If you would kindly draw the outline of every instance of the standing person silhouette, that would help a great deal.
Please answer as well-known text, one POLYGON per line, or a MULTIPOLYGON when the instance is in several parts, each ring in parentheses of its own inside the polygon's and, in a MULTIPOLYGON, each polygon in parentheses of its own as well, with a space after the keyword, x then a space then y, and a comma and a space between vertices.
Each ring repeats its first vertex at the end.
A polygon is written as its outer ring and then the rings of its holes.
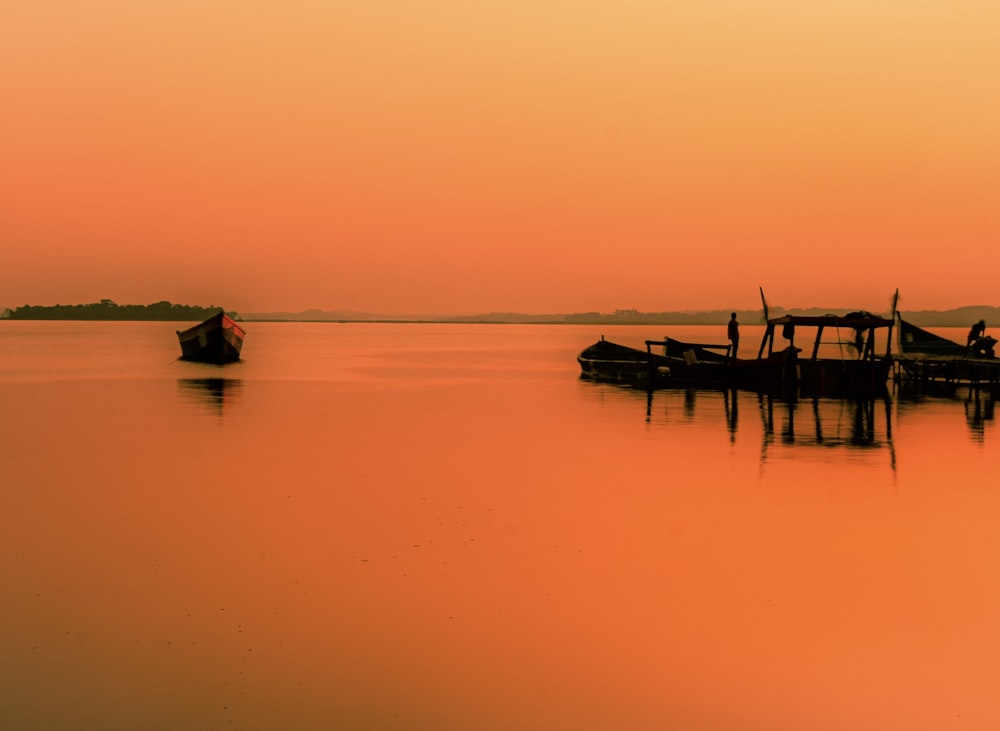
POLYGON ((730 358, 736 358, 740 337, 739 328, 739 324, 736 318, 736 313, 732 312, 727 328, 727 335, 730 342, 730 358))

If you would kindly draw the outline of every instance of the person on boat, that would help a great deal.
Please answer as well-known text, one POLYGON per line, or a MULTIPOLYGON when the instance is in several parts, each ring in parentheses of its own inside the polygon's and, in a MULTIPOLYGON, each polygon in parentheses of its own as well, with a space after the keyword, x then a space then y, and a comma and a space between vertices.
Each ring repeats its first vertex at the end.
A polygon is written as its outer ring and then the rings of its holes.
POLYGON ((731 345, 730 352, 730 357, 736 358, 740 337, 739 328, 739 324, 736 318, 736 313, 732 312, 727 328, 727 335, 731 345))
POLYGON ((984 336, 985 332, 985 321, 981 319, 971 327, 967 337, 967 348, 971 348, 978 340, 984 336))

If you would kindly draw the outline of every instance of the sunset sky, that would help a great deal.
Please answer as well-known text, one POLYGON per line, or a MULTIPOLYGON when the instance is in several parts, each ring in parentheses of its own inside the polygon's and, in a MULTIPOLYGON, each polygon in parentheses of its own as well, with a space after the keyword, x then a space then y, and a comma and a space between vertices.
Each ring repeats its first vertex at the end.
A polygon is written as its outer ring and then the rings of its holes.
POLYGON ((994 0, 812 0, 88 0, 9 2, 0 11, 0 307, 91 302, 218 304, 240 312, 345 308, 395 314, 756 308, 761 285, 773 305, 885 308, 897 287, 905 310, 943 309, 970 304, 1000 305, 1000 4, 994 0))

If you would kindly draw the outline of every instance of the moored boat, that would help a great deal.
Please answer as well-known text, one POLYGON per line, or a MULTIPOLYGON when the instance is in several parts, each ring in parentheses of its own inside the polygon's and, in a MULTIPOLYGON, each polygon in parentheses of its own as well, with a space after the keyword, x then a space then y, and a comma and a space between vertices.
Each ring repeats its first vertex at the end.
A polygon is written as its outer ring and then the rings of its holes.
POLYGON ((582 351, 576 356, 581 369, 581 377, 590 380, 654 388, 668 384, 670 376, 670 363, 667 358, 652 353, 649 349, 641 350, 609 341, 602 338, 582 351))
POLYGON ((181 359, 192 361, 216 364, 225 364, 239 359, 245 335, 244 329, 233 320, 224 310, 220 311, 197 325, 182 331, 176 331, 182 352, 181 359))
POLYGON ((948 356, 965 357, 969 356, 969 349, 959 343, 921 328, 897 316, 898 328, 897 334, 898 338, 897 348, 899 356, 948 356))
POLYGON ((968 344, 964 345, 921 328, 898 317, 898 351, 895 357, 898 379, 917 384, 921 387, 941 386, 948 390, 960 385, 970 385, 980 388, 986 387, 992 390, 1000 389, 1000 360, 995 357, 996 339, 990 336, 980 335, 968 344))
POLYGON ((836 396, 877 394, 887 389, 893 361, 891 353, 891 332, 894 320, 860 311, 842 315, 806 316, 786 315, 768 320, 756 358, 731 358, 728 346, 687 342, 668 337, 661 341, 646 340, 646 351, 601 340, 580 353, 578 357, 583 377, 595 380, 626 382, 646 387, 667 386, 726 387, 786 395, 809 395, 836 396), (796 338, 802 341, 803 331, 811 335, 807 352, 796 345, 796 338), (779 349, 776 344, 779 333, 788 343, 779 349), (884 337, 885 350, 879 350, 884 337))
POLYGON ((577 359, 581 367, 581 377, 590 380, 626 384, 649 388, 668 386, 725 386, 729 380, 727 369, 731 361, 727 356, 728 346, 722 345, 689 343, 672 338, 645 341, 645 350, 619 344, 607 340, 603 338, 579 353, 577 359))
POLYGON ((887 390, 893 362, 892 352, 892 330, 894 321, 862 310, 842 315, 801 316, 789 315, 768 319, 757 357, 745 360, 738 374, 742 381, 736 385, 764 392, 820 396, 848 396, 877 394, 887 390), (798 347, 795 342, 804 329, 808 334, 808 350, 798 347), (788 344, 778 350, 776 345, 778 332, 788 344))

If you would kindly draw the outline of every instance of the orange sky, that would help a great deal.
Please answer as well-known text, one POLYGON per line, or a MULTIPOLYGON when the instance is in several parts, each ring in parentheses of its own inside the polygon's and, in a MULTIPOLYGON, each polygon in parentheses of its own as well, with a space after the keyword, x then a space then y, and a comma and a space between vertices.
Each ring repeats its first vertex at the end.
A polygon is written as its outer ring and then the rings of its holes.
POLYGON ((758 285, 777 305, 886 308, 898 286, 903 310, 999 303, 1000 163, 1000 4, 994 1, 786 0, 212 0, 32 0, 0 9, 0 247, 0 306, 90 302, 106 297, 125 303, 219 304, 241 312, 349 308, 386 313, 558 312, 758 307, 758 285))

